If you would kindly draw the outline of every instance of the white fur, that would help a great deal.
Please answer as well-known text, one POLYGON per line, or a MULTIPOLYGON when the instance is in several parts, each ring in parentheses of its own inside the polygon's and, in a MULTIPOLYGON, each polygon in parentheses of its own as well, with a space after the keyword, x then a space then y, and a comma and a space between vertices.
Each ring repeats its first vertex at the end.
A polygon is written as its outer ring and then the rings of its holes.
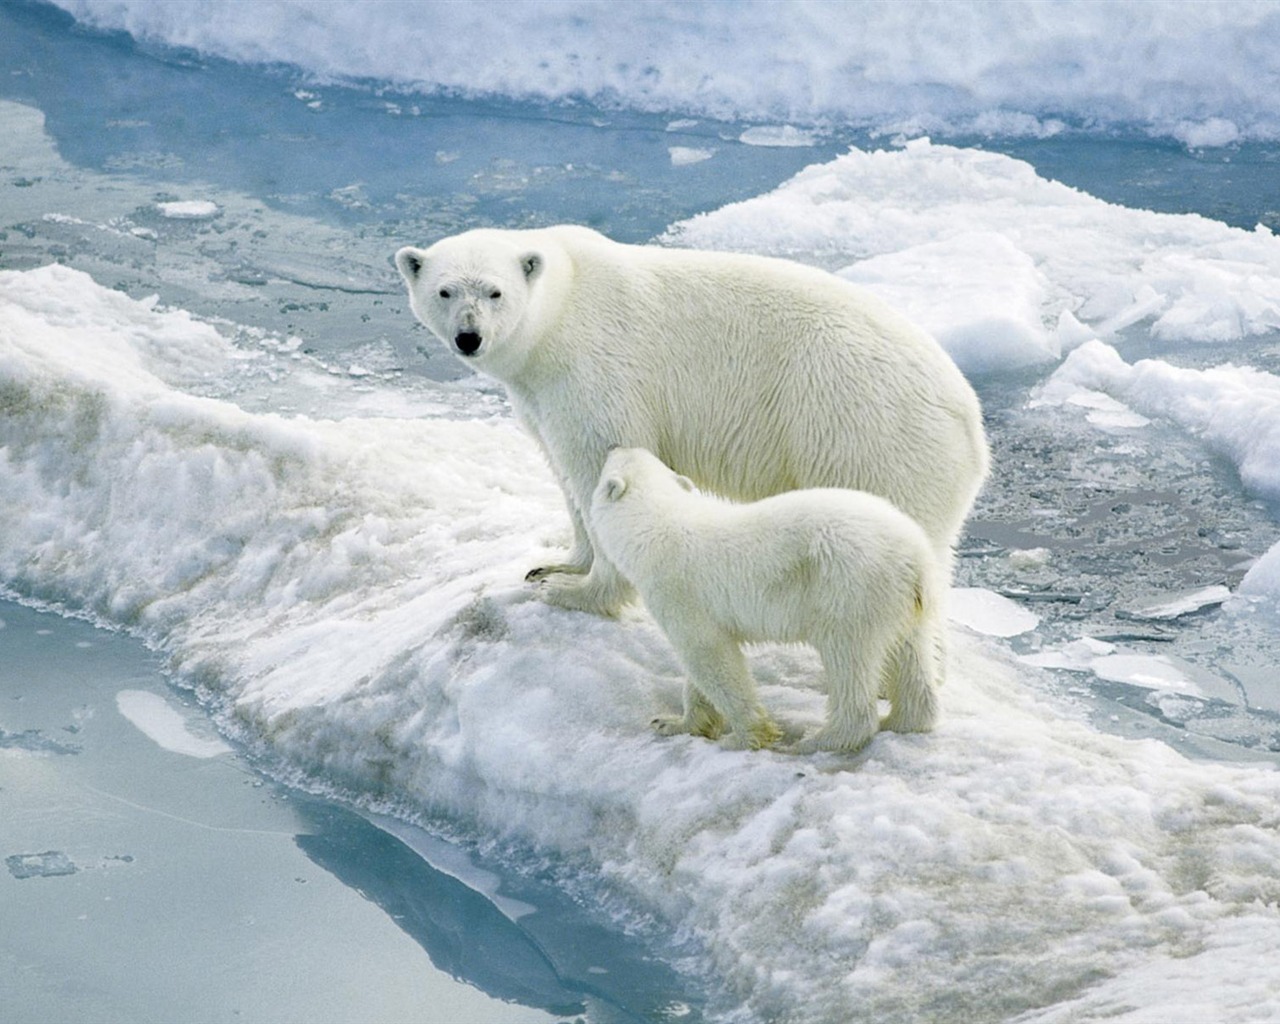
POLYGON ((406 247, 396 254, 417 317, 469 365, 505 383, 517 416, 543 447, 565 493, 575 528, 575 545, 566 563, 535 569, 529 578, 544 578, 548 599, 562 606, 612 615, 629 596, 629 585, 594 543, 586 512, 610 445, 643 446, 698 485, 735 499, 750 500, 805 487, 848 487, 886 496, 921 523, 944 563, 987 471, 988 456, 977 397, 947 355, 933 340, 868 293, 821 270, 763 257, 618 244, 584 227, 561 226, 537 230, 477 230, 441 240, 426 250, 406 247))
POLYGON ((804 642, 818 649, 828 683, 828 723, 797 749, 854 751, 868 742, 880 726, 876 700, 882 685, 893 706, 884 726, 899 731, 928 731, 937 714, 935 686, 942 582, 933 547, 917 523, 883 499, 861 491, 812 489, 789 492, 748 504, 736 504, 703 494, 644 449, 616 449, 608 454, 592 503, 592 521, 602 550, 631 580, 689 671, 684 716, 654 720, 662 733, 686 732, 716 738, 727 725, 734 747, 767 747, 782 735, 759 703, 740 645, 754 641, 804 642))

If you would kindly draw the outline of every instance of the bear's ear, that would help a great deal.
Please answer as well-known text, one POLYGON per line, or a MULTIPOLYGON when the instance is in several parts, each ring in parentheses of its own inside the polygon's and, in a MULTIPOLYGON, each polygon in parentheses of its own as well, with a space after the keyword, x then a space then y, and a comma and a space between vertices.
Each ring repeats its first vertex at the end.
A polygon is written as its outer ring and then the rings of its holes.
POLYGON ((534 252, 529 252, 522 256, 520 260, 521 267, 527 282, 532 282, 541 272, 544 266, 544 260, 541 254, 534 252))
POLYGON ((606 499, 610 501, 616 501, 622 497, 627 488, 627 483, 625 479, 615 475, 605 479, 603 492, 606 499))
POLYGON ((418 279, 426 264, 425 254, 422 250, 412 247, 403 247, 396 253, 395 258, 396 265, 407 282, 412 283, 418 279))
POLYGON ((677 474, 675 478, 676 483, 684 490, 690 492, 694 492, 696 488, 693 482, 688 477, 677 474))

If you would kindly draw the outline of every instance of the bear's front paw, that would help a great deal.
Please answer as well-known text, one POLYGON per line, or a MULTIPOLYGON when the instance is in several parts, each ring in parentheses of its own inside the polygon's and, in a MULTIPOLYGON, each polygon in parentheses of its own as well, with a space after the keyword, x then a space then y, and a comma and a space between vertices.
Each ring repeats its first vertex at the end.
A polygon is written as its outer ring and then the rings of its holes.
POLYGON ((585 566, 569 563, 548 565, 536 567, 526 572, 525 582, 537 582, 557 574, 582 576, 589 572, 590 565, 585 566))
POLYGON ((539 594, 550 604, 568 610, 585 612, 607 618, 617 618, 624 603, 588 581, 576 578, 566 578, 562 576, 540 579, 539 594))

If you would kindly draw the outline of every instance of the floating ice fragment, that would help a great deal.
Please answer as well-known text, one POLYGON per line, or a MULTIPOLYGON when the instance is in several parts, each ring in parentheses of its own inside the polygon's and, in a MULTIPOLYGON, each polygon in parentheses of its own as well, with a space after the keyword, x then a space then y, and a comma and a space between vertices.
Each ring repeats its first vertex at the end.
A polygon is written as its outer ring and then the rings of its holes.
POLYGON ((1016 549, 1010 551, 1008 557, 1010 564, 1014 569, 1025 570, 1044 567, 1050 561, 1052 553, 1048 548, 1039 547, 1028 549, 1016 549))
POLYGON ((1034 666, 1092 673, 1102 679, 1150 689, 1198 697, 1205 696, 1199 686, 1167 656, 1137 653, 1117 652, 1115 645, 1090 637, 1083 637, 1060 647, 1019 657, 1019 661, 1034 666))
POLYGON ((1047 281, 1032 259, 997 232, 972 231, 939 241, 931 241, 867 259, 840 270, 840 276, 869 288, 932 334, 965 372, 987 372, 1057 360, 1060 354, 1056 337, 1043 328, 1041 312, 1048 286, 1047 281))
MULTIPOLYGON (((64 755, 81 753, 81 749, 78 745, 61 742, 44 737, 42 731, 37 729, 29 729, 19 733, 15 733, 0 729, 0 749, 13 749, 41 753, 48 753, 64 755)), ((72 727, 68 727, 69 732, 79 731, 72 727)))
POLYGON ((1230 589, 1224 585, 1213 585, 1167 596, 1158 602, 1141 606, 1137 608, 1117 611, 1117 618, 1144 620, 1169 620, 1197 612, 1203 609, 1220 605, 1229 599, 1231 595, 1230 589))
POLYGON ((1089 423, 1101 429, 1123 429, 1144 427, 1151 423, 1149 419, 1135 412, 1120 402, 1102 392, 1086 389, 1080 389, 1066 398, 1064 404, 1085 408, 1089 410, 1085 417, 1089 423))
POLYGON ((686 166, 702 162, 713 157, 715 153, 714 149, 676 146, 668 148, 672 166, 686 166))
POLYGON ((758 126, 745 130, 739 137, 739 141, 748 145, 763 147, 777 147, 786 148, 809 147, 816 145, 817 137, 814 132, 800 129, 790 125, 781 126, 758 126))
POLYGON ((1280 605, 1280 542, 1276 542, 1256 563, 1251 566, 1238 587, 1237 593, 1241 598, 1260 599, 1269 599, 1280 605))
POLYGON ((11 875, 17 879, 25 879, 35 877, 53 877, 75 874, 79 870, 66 854, 60 851, 46 851, 42 853, 18 854, 6 857, 5 862, 11 875))
POLYGON ((212 201, 191 200, 185 201, 160 202, 156 204, 159 211, 164 217, 171 219, 193 220, 210 219, 216 217, 220 211, 218 205, 212 201))
POLYGON ((232 752, 231 748, 219 739, 206 739, 191 734, 182 716, 169 705, 162 696, 148 691, 127 690, 117 693, 116 702, 120 713, 156 744, 171 752, 197 758, 209 758, 232 752))
POLYGON ((948 615, 952 621, 957 622, 980 634, 999 637, 1011 637, 1031 630, 1040 622, 1039 617, 1008 598, 983 588, 952 588, 948 615))

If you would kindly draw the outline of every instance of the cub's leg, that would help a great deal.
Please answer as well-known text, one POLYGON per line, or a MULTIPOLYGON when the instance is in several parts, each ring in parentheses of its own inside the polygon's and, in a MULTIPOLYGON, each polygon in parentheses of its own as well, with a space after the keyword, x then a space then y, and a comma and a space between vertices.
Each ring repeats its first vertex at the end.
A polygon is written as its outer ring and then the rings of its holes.
POLYGON ((932 622, 920 622, 913 627, 890 660, 889 698, 891 702, 891 711, 882 724, 883 728, 898 732, 925 732, 933 729, 938 713, 936 660, 941 646, 937 635, 939 631, 932 622))
POLYGON ((879 729, 877 698, 889 644, 867 637, 857 638, 847 635, 834 640, 815 642, 826 672, 828 688, 827 720, 824 726, 802 740, 794 748, 795 753, 806 754, 821 751, 852 753, 866 745, 879 729))
POLYGON ((655 726, 661 733, 689 732, 699 735, 711 735, 706 729, 707 709, 733 732, 724 745, 736 749, 757 749, 774 744, 781 736, 781 732, 759 702, 745 659, 737 642, 714 626, 683 621, 677 624, 659 620, 690 676, 688 686, 698 696, 686 698, 686 715, 678 719, 671 717, 655 720, 655 726))

